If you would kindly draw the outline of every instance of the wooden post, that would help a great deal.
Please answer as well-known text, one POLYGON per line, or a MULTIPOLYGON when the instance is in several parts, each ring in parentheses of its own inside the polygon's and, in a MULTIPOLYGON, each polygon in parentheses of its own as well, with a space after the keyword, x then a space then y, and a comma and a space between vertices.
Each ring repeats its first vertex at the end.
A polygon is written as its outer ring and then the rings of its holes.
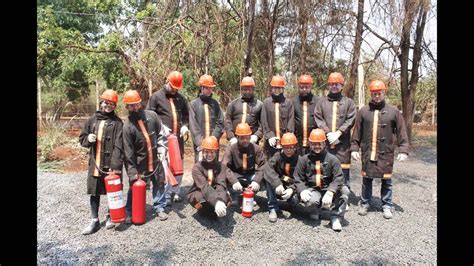
POLYGON ((41 131, 43 127, 42 122, 42 113, 41 96, 41 84, 40 79, 38 76, 37 82, 38 86, 37 90, 38 96, 37 94, 38 100, 38 109, 39 127, 40 131, 41 131))
POLYGON ((364 79, 364 70, 362 64, 359 64, 358 67, 358 83, 357 81, 359 100, 359 109, 364 106, 365 102, 365 91, 363 87, 364 79))
POLYGON ((431 125, 434 126, 435 122, 435 103, 436 103, 434 98, 433 97, 432 104, 432 118, 431 125))
POLYGON ((99 93, 99 81, 97 80, 95 80, 96 86, 96 110, 99 110, 99 96, 100 98, 99 93))
POLYGON ((149 97, 149 99, 151 98, 153 91, 152 83, 152 79, 149 79, 148 82, 149 97))

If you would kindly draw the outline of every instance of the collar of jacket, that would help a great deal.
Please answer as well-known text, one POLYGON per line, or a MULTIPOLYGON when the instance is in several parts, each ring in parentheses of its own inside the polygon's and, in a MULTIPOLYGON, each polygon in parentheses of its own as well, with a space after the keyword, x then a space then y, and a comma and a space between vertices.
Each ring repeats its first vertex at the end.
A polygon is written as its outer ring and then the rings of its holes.
POLYGON ((327 96, 329 101, 340 101, 342 98, 342 91, 338 93, 330 93, 332 92, 328 93, 328 95, 327 96))
POLYGON ((217 155, 214 160, 215 161, 209 162, 203 160, 201 161, 201 165, 202 165, 204 169, 217 169, 218 166, 217 155))
POLYGON ((282 93, 278 95, 276 95, 272 93, 271 95, 273 102, 279 102, 281 103, 285 101, 285 97, 283 93, 282 93))
POLYGON ((96 111, 96 114, 97 120, 102 120, 113 119, 113 118, 115 115, 115 111, 113 111, 109 113, 104 112, 100 111, 96 111))
POLYGON ((200 98, 202 102, 207 103, 209 103, 212 98, 212 93, 210 96, 206 96, 202 94, 200 94, 199 97, 200 98))
POLYGON ((146 121, 145 111, 142 109, 141 109, 136 112, 129 112, 129 116, 128 117, 130 121, 135 122, 141 119, 144 121, 146 121))
POLYGON ((382 102, 377 103, 371 100, 370 102, 369 100, 369 106, 370 110, 380 110, 384 108, 385 104, 385 100, 380 101, 382 102))
POLYGON ((245 98, 241 96, 241 101, 243 102, 252 103, 254 101, 255 97, 253 96, 249 98, 245 98))
POLYGON ((164 93, 166 98, 176 98, 178 96, 178 92, 175 94, 168 93, 170 92, 165 88, 167 87, 163 87, 164 93))
POLYGON ((311 150, 308 157, 312 162, 317 161, 323 161, 326 156, 327 152, 326 147, 321 153, 317 154, 315 153, 311 150))
POLYGON ((239 152, 242 153, 249 153, 250 149, 250 147, 252 144, 253 143, 248 143, 250 144, 246 147, 244 147, 240 146, 237 142, 237 147, 239 152))
POLYGON ((313 94, 310 92, 305 96, 299 96, 300 103, 301 102, 305 101, 309 102, 312 102, 313 98, 313 94))
POLYGON ((281 153, 281 157, 283 160, 283 162, 288 163, 298 159, 298 155, 295 150, 295 152, 294 155, 291 157, 287 157, 285 153, 282 150, 281 153))

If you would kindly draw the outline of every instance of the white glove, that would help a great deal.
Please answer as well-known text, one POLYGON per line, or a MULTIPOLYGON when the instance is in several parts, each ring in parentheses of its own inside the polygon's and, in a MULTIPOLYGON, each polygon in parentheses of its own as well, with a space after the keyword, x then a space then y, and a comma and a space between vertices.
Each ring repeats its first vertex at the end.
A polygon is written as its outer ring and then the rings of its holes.
POLYGON ((238 191, 242 191, 243 189, 242 184, 241 186, 240 182, 237 182, 232 185, 233 190, 238 191))
POLYGON ((188 127, 184 125, 183 125, 180 130, 180 136, 182 137, 188 133, 189 131, 188 127))
POLYGON ((260 187, 260 185, 256 182, 254 181, 253 180, 249 186, 249 188, 250 188, 255 192, 259 191, 260 187))
POLYGON ((351 152, 351 154, 352 159, 356 160, 354 161, 359 161, 360 157, 360 156, 359 152, 355 151, 351 152))
POLYGON ((250 142, 253 143, 257 143, 258 139, 258 136, 254 135, 251 135, 250 142))
POLYGON ((232 145, 238 142, 237 138, 235 137, 231 138, 229 141, 229 145, 232 145))
POLYGON ((96 142, 96 135, 94 134, 89 134, 87 138, 90 143, 92 143, 96 142))
POLYGON ((312 193, 309 189, 307 189, 303 190, 300 194, 300 197, 303 202, 307 202, 311 199, 312 193))
POLYGON ((284 185, 280 185, 276 187, 275 190, 275 191, 277 195, 281 195, 285 190, 283 186, 284 185))
POLYGON ((157 150, 158 155, 158 159, 159 161, 163 161, 165 159, 166 155, 166 148, 164 147, 158 147, 157 150))
POLYGON ((397 160, 399 161, 403 161, 407 159, 408 155, 404 153, 399 153, 397 156, 397 160))
POLYGON ((323 197, 322 200, 322 208, 326 208, 329 209, 331 205, 333 197, 333 192, 331 191, 327 191, 323 197))
POLYGON ((270 145, 271 146, 275 148, 276 146, 276 137, 271 137, 268 141, 270 145))
POLYGON ((225 203, 219 200, 216 202, 215 209, 215 213, 216 213, 218 217, 222 217, 226 215, 226 207, 225 203))
POLYGON ((330 144, 332 144, 337 140, 338 140, 342 133, 339 131, 335 131, 337 132, 331 132, 327 133, 327 137, 330 144))
POLYGON ((282 195, 282 199, 285 200, 289 199, 291 197, 293 193, 293 189, 289 188, 287 189, 286 189, 282 195))
POLYGON ((163 124, 162 125, 161 132, 160 132, 163 136, 168 137, 170 134, 171 136, 172 130, 170 128, 163 124))

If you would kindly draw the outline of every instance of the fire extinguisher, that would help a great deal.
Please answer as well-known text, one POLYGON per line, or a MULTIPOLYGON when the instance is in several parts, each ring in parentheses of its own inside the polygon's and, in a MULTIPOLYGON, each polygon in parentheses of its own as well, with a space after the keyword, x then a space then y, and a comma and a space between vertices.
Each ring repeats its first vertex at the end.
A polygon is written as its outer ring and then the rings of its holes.
POLYGON ((111 173, 105 177, 104 182, 105 180, 105 187, 107 195, 108 205, 109 208, 111 221, 114 223, 120 223, 124 221, 126 217, 125 205, 123 197, 122 188, 122 184, 119 175, 111 173))
POLYGON ((246 188, 243 193, 242 208, 242 216, 244 217, 251 218, 252 216, 253 207, 254 193, 250 188, 246 188))
POLYGON ((146 204, 146 182, 139 178, 132 186, 132 223, 135 224, 144 224, 145 222, 146 214, 145 216, 146 204))
POLYGON ((175 134, 170 134, 167 139, 168 139, 168 145, 169 161, 170 161, 169 165, 170 169, 174 176, 178 176, 183 175, 183 162, 181 156, 178 139, 175 134))

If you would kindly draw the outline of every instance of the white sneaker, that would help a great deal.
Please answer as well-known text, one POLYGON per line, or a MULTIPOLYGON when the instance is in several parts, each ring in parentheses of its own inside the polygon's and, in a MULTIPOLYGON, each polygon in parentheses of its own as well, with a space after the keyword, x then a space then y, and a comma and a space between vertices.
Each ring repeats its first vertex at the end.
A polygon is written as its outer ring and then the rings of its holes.
POLYGON ((383 208, 383 217, 387 219, 391 219, 393 216, 393 215, 390 208, 383 208))
POLYGON ((331 220, 332 228, 334 231, 338 231, 338 232, 342 230, 342 226, 338 217, 331 217, 331 220))

